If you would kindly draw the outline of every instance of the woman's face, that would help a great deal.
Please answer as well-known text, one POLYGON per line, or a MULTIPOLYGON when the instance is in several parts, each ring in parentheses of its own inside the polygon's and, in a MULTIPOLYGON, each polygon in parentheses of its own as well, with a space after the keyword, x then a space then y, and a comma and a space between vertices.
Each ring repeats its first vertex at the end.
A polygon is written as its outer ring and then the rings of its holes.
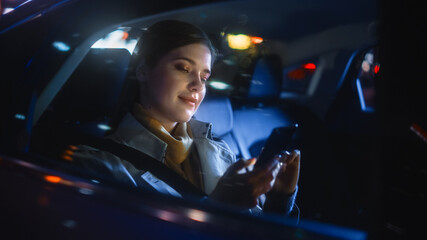
POLYGON ((206 82, 210 75, 211 71, 211 53, 208 47, 203 44, 196 43, 177 48, 171 51, 160 59, 154 69, 149 69, 138 75, 138 79, 142 82, 141 97, 141 103, 150 113, 155 118, 163 124, 169 132, 175 126, 177 122, 186 122, 190 120, 198 108, 204 97, 206 92, 206 82))

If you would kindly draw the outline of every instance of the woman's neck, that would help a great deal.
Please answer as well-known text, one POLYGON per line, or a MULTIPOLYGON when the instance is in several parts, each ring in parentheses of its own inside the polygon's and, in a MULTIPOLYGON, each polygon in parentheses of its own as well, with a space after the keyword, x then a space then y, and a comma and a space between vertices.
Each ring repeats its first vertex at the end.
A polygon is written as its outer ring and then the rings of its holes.
POLYGON ((142 107, 147 111, 150 116, 160 122, 161 125, 170 133, 172 133, 178 123, 177 122, 173 122, 167 119, 165 119, 161 117, 160 116, 159 118, 160 114, 158 114, 154 108, 141 104, 142 107))
POLYGON ((172 135, 173 130, 174 130, 178 123, 177 122, 165 123, 157 119, 170 134, 172 135))

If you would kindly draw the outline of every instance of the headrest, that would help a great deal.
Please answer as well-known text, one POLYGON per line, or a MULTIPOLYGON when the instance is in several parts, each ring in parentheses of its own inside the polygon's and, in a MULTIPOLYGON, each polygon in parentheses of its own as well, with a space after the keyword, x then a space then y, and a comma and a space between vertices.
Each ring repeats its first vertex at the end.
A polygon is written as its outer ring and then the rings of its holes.
POLYGON ((265 56, 257 60, 249 87, 248 98, 257 100, 258 99, 263 99, 268 100, 277 99, 280 95, 281 90, 282 72, 282 68, 280 58, 277 56, 265 56))
POLYGON ((196 119, 205 122, 209 122, 213 124, 213 128, 212 130, 215 135, 219 137, 223 136, 232 130, 233 126, 233 114, 231 105, 230 101, 227 97, 221 96, 210 96, 205 98, 201 105, 199 107, 194 117, 196 119))

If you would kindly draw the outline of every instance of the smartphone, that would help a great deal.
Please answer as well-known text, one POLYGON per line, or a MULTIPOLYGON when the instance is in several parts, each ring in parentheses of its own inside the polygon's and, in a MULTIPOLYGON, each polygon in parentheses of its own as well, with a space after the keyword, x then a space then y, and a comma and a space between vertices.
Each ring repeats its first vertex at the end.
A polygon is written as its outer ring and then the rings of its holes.
POLYGON ((288 126, 275 128, 273 129, 264 146, 263 150, 262 150, 254 167, 259 167, 263 165, 272 161, 273 157, 278 154, 285 150, 291 150, 287 149, 291 143, 296 131, 298 127, 298 123, 294 125, 288 126))

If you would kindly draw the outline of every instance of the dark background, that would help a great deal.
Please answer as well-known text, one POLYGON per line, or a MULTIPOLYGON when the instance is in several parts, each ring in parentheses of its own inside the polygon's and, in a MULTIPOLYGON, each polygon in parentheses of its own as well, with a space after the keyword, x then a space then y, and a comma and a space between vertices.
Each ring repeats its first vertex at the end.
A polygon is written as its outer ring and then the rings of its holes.
POLYGON ((378 114, 380 125, 380 156, 377 160, 377 178, 372 184, 382 186, 376 193, 378 204, 379 223, 378 239, 409 239, 413 237, 424 235, 425 210, 427 178, 426 174, 426 142, 412 132, 409 128, 414 124, 418 124, 426 131, 426 79, 426 44, 427 40, 426 21, 426 6, 415 0, 407 1, 388 1, 382 0, 380 4, 380 56, 381 68, 378 81, 378 114))

